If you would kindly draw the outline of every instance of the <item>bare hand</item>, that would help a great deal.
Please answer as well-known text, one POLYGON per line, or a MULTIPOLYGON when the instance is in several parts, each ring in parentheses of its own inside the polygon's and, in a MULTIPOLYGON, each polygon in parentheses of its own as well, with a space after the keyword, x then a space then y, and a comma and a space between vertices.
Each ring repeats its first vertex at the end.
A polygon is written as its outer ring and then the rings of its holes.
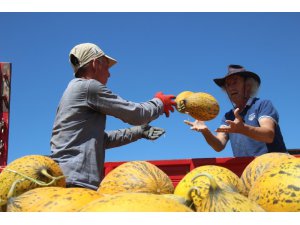
POLYGON ((184 124, 185 123, 190 126, 191 126, 191 129, 197 131, 201 132, 208 129, 204 122, 204 121, 195 120, 194 122, 191 122, 187 120, 184 120, 184 124))
POLYGON ((235 117, 234 121, 228 120, 224 121, 229 125, 227 126, 223 126, 217 129, 216 128, 216 132, 236 133, 241 133, 244 127, 244 123, 242 118, 239 114, 240 110, 239 108, 236 108, 234 112, 235 117))

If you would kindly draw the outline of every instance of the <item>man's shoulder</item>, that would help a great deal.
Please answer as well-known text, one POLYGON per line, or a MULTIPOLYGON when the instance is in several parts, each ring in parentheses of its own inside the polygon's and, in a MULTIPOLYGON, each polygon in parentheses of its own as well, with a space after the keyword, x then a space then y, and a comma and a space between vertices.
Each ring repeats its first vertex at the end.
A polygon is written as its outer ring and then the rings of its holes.
POLYGON ((261 106, 272 106, 272 101, 268 99, 265 99, 255 98, 253 102, 253 105, 256 105, 256 107, 261 106))
POLYGON ((107 89, 106 85, 105 85, 98 81, 94 79, 89 79, 85 82, 87 82, 87 86, 90 91, 106 91, 107 89))
POLYGON ((87 87, 90 88, 96 89, 103 88, 107 87, 100 82, 94 79, 87 79, 79 78, 75 78, 73 79, 69 82, 69 86, 76 87, 81 88, 79 87, 85 88, 87 87))

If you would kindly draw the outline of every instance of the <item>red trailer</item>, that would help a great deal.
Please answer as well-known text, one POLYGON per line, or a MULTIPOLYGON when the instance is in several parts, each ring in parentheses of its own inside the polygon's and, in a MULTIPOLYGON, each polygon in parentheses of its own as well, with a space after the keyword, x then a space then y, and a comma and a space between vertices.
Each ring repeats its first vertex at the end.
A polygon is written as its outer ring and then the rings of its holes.
POLYGON ((0 62, 0 88, 1 86, 0 93, 0 126, 0 173, 7 164, 8 152, 8 145, 9 123, 9 115, 10 103, 11 71, 11 63, 0 62))

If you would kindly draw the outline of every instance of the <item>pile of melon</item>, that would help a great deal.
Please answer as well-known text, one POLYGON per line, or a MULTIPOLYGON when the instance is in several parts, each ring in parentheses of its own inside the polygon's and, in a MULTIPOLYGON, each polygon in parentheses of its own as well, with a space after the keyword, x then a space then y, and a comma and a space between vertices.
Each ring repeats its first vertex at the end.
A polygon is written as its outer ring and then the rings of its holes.
POLYGON ((197 167, 185 175, 176 187, 166 173, 156 166, 146 161, 132 161, 121 164, 105 176, 96 191, 85 188, 66 188, 65 178, 59 166, 51 158, 36 155, 23 157, 14 161, 6 167, 0 175, 0 210, 11 212, 252 212, 275 211, 300 211, 300 159, 284 153, 269 153, 255 158, 245 169, 240 177, 227 168, 215 165, 205 165, 197 167))

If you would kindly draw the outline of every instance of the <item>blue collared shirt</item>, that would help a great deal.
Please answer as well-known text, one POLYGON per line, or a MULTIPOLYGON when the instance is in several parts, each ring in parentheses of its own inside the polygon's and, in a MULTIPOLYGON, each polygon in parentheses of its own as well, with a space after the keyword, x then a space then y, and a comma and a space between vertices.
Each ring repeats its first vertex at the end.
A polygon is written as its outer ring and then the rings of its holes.
MULTIPOLYGON (((270 100, 262 100, 258 98, 250 98, 247 103, 246 107, 240 114, 243 119, 245 124, 255 127, 260 127, 259 120, 266 117, 273 119, 276 124, 275 131, 275 136, 273 142, 268 144, 263 142, 257 141, 249 137, 242 134, 236 133, 228 133, 232 148, 233 154, 236 158, 237 157, 258 156, 270 152, 287 152, 286 148, 280 128, 279 123, 279 115, 277 111, 270 100)), ((234 110, 230 110, 223 117, 221 125, 229 125, 224 121, 229 120, 235 120, 234 110)))

